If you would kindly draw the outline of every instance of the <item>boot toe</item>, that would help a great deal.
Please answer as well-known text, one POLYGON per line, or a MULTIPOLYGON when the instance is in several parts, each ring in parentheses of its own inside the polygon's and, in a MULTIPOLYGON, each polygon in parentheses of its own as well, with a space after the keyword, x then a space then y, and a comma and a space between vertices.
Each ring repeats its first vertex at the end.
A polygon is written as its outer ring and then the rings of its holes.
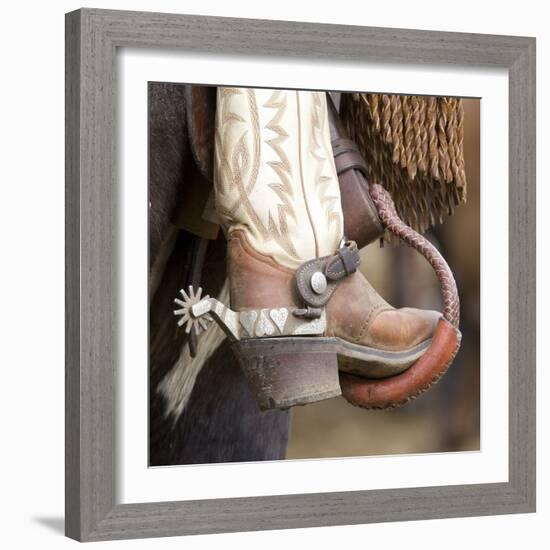
POLYGON ((411 308, 403 308, 384 311, 377 315, 370 325, 367 335, 372 346, 388 351, 402 351, 407 350, 431 338, 436 329, 442 313, 436 311, 411 308))

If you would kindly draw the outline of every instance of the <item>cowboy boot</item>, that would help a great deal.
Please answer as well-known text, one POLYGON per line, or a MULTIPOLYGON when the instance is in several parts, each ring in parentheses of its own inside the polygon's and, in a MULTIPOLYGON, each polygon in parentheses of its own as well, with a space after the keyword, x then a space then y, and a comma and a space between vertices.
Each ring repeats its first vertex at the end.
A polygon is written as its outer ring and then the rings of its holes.
POLYGON ((261 408, 282 408, 316 401, 341 394, 337 369, 371 379, 394 376, 406 370, 422 356, 429 347, 441 313, 408 308, 396 309, 380 297, 357 268, 359 264, 357 244, 345 240, 340 192, 331 149, 325 93, 315 92, 230 88, 218 88, 216 124, 215 177, 216 210, 228 241, 228 275, 230 283, 230 309, 213 298, 182 294, 180 324, 187 323, 187 330, 204 328, 209 315, 215 319, 234 343, 233 348, 254 388, 261 408))

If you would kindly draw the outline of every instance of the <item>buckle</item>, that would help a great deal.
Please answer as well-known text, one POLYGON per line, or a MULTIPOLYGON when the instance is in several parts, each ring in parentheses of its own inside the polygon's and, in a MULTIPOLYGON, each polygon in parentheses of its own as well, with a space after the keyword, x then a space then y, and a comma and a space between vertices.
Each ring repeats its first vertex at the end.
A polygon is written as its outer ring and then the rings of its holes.
POLYGON ((315 308, 323 307, 330 299, 336 287, 338 281, 355 272, 360 262, 360 257, 356 243, 343 238, 339 248, 334 254, 320 258, 316 258, 302 264, 296 272, 296 283, 299 296, 308 307, 315 308))

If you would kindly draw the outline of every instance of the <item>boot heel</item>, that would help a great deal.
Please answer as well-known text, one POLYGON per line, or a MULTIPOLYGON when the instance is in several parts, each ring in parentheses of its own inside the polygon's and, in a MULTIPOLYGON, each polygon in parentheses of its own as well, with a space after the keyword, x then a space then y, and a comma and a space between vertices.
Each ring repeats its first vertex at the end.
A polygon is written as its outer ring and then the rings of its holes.
POLYGON ((284 338, 259 338, 235 342, 232 347, 247 378, 253 386, 260 409, 264 410, 277 408, 282 409, 297 405, 301 405, 341 395, 338 373, 337 355, 333 341, 328 338, 286 337, 284 338))

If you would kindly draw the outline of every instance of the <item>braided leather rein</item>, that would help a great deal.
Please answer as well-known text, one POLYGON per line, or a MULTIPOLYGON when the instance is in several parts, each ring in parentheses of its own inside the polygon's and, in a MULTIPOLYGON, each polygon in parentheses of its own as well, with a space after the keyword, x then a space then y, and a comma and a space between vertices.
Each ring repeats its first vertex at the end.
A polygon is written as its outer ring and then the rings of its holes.
POLYGON ((425 238, 403 222, 398 215, 392 198, 386 189, 379 184, 371 183, 369 187, 369 193, 378 211, 381 220, 387 230, 415 249, 426 258, 436 273, 441 286, 443 301, 443 318, 458 329, 460 313, 460 303, 456 284, 452 273, 448 265, 437 249, 425 238))

